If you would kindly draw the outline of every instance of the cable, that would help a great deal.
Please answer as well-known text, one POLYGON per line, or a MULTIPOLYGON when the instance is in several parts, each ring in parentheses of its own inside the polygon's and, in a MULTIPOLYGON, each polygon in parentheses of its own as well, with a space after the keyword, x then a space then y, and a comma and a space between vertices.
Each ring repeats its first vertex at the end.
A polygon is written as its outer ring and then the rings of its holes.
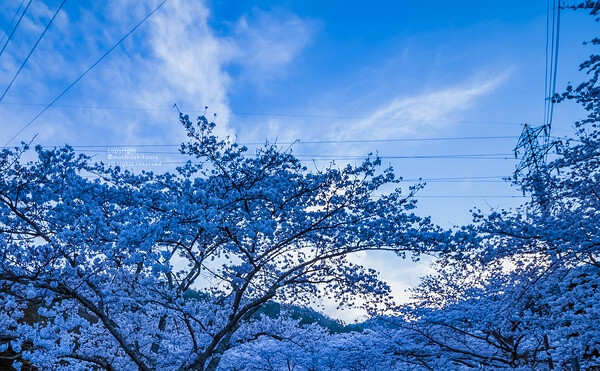
POLYGON ((546 8, 546 33, 545 56, 545 68, 544 91, 544 103, 543 124, 545 125, 547 121, 547 108, 549 103, 548 100, 548 96, 549 88, 548 90, 549 74, 549 53, 550 31, 550 0, 547 0, 546 3, 547 7, 546 8))
POLYGON ((503 179, 510 178, 510 176, 496 175, 494 176, 477 176, 455 177, 448 177, 426 178, 422 178, 402 179, 405 181, 416 181, 420 180, 427 181, 450 181, 461 180, 484 179, 503 179))
MULTIPOLYGON (((429 155, 381 155, 377 157, 383 160, 386 159, 502 159, 515 160, 511 153, 486 153, 482 154, 451 154, 429 155)), ((97 154, 105 153, 117 156, 131 157, 143 155, 161 155, 184 156, 179 152, 151 151, 139 151, 135 150, 131 151, 108 152, 91 149, 81 149, 77 152, 97 154)), ((368 155, 339 155, 323 153, 319 154, 299 154, 293 153, 293 156, 302 160, 308 158, 312 160, 364 160, 368 155)), ((54 148, 47 146, 43 146, 43 148, 54 148)), ((79 148, 73 146, 70 148, 79 148)))
MULTIPOLYGON (((465 180, 461 181, 457 180, 456 181, 448 180, 439 180, 441 181, 433 180, 423 180, 423 182, 427 184, 430 183, 470 183, 468 184, 475 183, 507 183, 507 181, 503 180, 465 180)), ((402 180, 402 182, 413 182, 415 181, 409 180, 402 180)))
MULTIPOLYGON (((515 160, 511 153, 485 153, 483 154, 453 154, 431 155, 381 155, 377 157, 383 160, 388 159, 487 159, 510 160, 515 160)), ((293 156, 305 162, 307 158, 318 161, 329 160, 364 160, 368 155, 334 155, 325 153, 317 154, 298 154, 294 153, 293 156)), ((179 152, 153 151, 139 151, 136 150, 128 152, 122 151, 116 152, 105 152, 116 156, 156 155, 172 155, 179 156, 184 155, 179 152)), ((79 149, 78 152, 95 154, 106 153, 97 149, 79 149)), ((85 146, 71 146, 71 148, 88 148, 85 146)), ((43 146, 43 148, 56 148, 49 146, 43 146)), ((110 147, 105 148, 110 149, 110 147)))
POLYGON ((512 199, 529 198, 526 196, 520 196, 514 195, 516 196, 504 195, 427 195, 419 196, 418 194, 413 196, 413 197, 418 198, 514 198, 512 199))
MULTIPOLYGON (((426 160, 433 159, 456 160, 508 160, 512 161, 515 160, 513 156, 508 155, 505 157, 494 157, 476 156, 464 157, 448 155, 442 155, 440 156, 379 156, 380 159, 385 160, 415 159, 421 159, 426 160)), ((298 159, 303 162, 310 161, 334 161, 338 160, 343 161, 363 161, 365 158, 365 156, 345 157, 328 157, 312 158, 308 159, 304 158, 298 159)))
POLYGON ((67 0, 63 0, 59 7, 54 14, 40 36, 19 68, 13 78, 8 85, 0 98, 0 103, 7 93, 19 74, 26 64, 28 60, 42 39, 59 12, 62 8, 66 1, 67 0))
POLYGON ((509 176, 473 176, 469 177, 448 177, 426 178, 402 178, 401 181, 404 182, 412 182, 435 183, 508 183, 509 176))
POLYGON ((549 30, 550 38, 550 53, 551 54, 547 55, 549 65, 548 76, 548 89, 546 92, 546 103, 545 107, 546 111, 545 115, 546 119, 543 124, 547 126, 550 112, 550 104, 552 87, 551 77, 553 74, 553 58, 555 46, 555 1, 557 0, 552 0, 552 14, 551 29, 549 30))
MULTIPOLYGON (((455 179, 453 178, 408 178, 399 180, 402 182, 412 182, 435 183, 505 183, 509 183, 504 179, 509 178, 505 176, 503 177, 497 176, 499 177, 493 177, 489 180, 478 180, 482 177, 459 177, 455 179)), ((95 179, 99 176, 94 176, 95 179)), ((487 178, 486 176, 482 178, 487 178)))
MULTIPOLYGON (((487 159, 510 160, 517 160, 510 154, 458 154, 456 155, 391 155, 387 156, 383 155, 377 157, 383 160, 390 159, 487 159)), ((293 156, 302 160, 306 160, 306 159, 322 161, 323 160, 364 160, 367 156, 358 155, 352 156, 345 156, 341 155, 339 156, 323 154, 324 155, 300 154, 293 154, 293 156)), ((148 155, 156 154, 181 155, 180 153, 170 152, 136 152, 128 154, 122 153, 115 155, 118 156, 125 156, 148 155)), ((97 151, 78 151, 81 152, 101 153, 97 151)))
MULTIPOLYGON (((486 140, 509 139, 513 140, 519 138, 515 136, 476 136, 472 137, 442 137, 420 138, 407 138, 385 139, 367 139, 345 140, 329 140, 307 141, 298 141, 298 143, 309 144, 327 144, 350 143, 394 142, 403 142, 426 141, 442 141, 465 140, 486 140)), ((296 142, 281 142, 280 144, 293 144, 296 142)), ((256 142, 254 143, 247 143, 250 144, 265 144, 256 142)))
MULTIPOLYGON (((464 154, 442 155, 428 155, 424 156, 420 155, 419 156, 427 158, 433 158, 438 156, 445 157, 467 158, 472 157, 480 157, 501 156, 505 156, 501 158, 508 156, 512 158, 512 153, 501 153, 499 154, 464 154)), ((135 150, 131 151, 106 152, 111 154, 124 155, 149 154, 178 155, 183 155, 179 152, 151 151, 140 151, 135 150)), ((296 157, 328 158, 335 155, 325 154, 300 154, 292 153, 296 157)), ((360 159, 364 159, 366 155, 340 155, 335 158, 360 159)), ((102 151, 90 149, 84 149, 77 152, 98 153, 103 153, 106 151, 102 151)), ((381 155, 380 158, 393 158, 404 157, 403 155, 381 155)), ((56 147, 43 146, 43 148, 54 148, 56 147)))
POLYGON ((549 135, 552 124, 554 107, 554 103, 553 98, 556 93, 556 84, 558 65, 559 48, 560 32, 560 4, 558 4, 556 12, 557 13, 556 18, 556 42, 554 58, 554 62, 553 64, 554 68, 552 80, 552 90, 550 98, 550 111, 548 123, 548 127, 549 129, 548 133, 549 135))
MULTIPOLYGON (((17 22, 10 33, 0 52, 0 56, 1 56, 15 32, 23 17, 27 11, 30 5, 32 0, 29 0, 29 1, 23 12, 19 18, 17 22)), ((20 2, 20 4, 9 24, 9 28, 13 23, 21 8, 24 2, 24 0, 20 2)), ((8 34, 4 34, 2 38, 0 42, 0 43, 4 41, 4 37, 8 34)))
MULTIPOLYGON (((458 157, 450 155, 443 155, 439 156, 380 156, 379 158, 383 160, 418 159, 429 160, 433 159, 454 160, 504 160, 515 161, 517 160, 510 156, 504 157, 483 157, 479 156, 462 157, 458 157)), ((305 158, 298 158, 298 161, 303 162, 307 162, 340 161, 365 161, 366 156, 343 157, 341 156, 323 157, 315 158, 311 157, 307 158, 303 156, 305 158)), ((188 161, 159 161, 163 164, 186 164, 188 161)), ((137 160, 132 160, 123 159, 115 162, 131 162, 137 160)), ((191 164, 196 164, 201 163, 192 161, 191 164)), ((296 158, 301 156, 295 155, 296 158)), ((159 160, 151 160, 155 162, 159 160)))
POLYGON ((3 43, 5 39, 9 32, 8 30, 10 30, 16 18, 19 14, 22 7, 24 3, 24 0, 21 0, 21 2, 18 7, 10 21, 6 27, 6 29, 3 34, 1 40, 0 38, 0 43, 3 43))
MULTIPOLYGON (((488 159, 486 158, 510 159, 514 159, 510 154, 506 154, 460 154, 438 155, 382 155, 377 157, 384 159, 404 159, 408 158, 415 159, 448 158, 464 159, 475 158, 479 159, 480 158, 488 159), (499 156, 506 156, 504 157, 497 157, 499 156)), ((314 154, 294 154, 295 157, 308 157, 316 159, 357 159, 361 160, 365 158, 365 156, 357 155, 347 155, 333 156, 314 154)))
MULTIPOLYGON (((476 137, 440 137, 418 138, 399 138, 377 139, 363 139, 357 140, 353 139, 345 140, 332 140, 304 141, 300 140, 291 142, 275 142, 274 145, 290 145, 313 144, 339 144, 362 143, 410 142, 429 141, 454 141, 483 140, 489 140, 508 139, 512 140, 520 138, 517 136, 480 136, 476 137)), ((71 145, 72 148, 129 148, 140 147, 144 148, 155 147, 169 147, 180 148, 182 144, 103 144, 99 145, 71 145)), ((237 142, 238 145, 265 145, 265 142, 237 142)), ((51 148, 58 147, 60 146, 45 145, 44 148, 51 148)))
MULTIPOLYGON (((306 118, 317 119, 359 120, 403 121, 418 122, 446 123, 496 125, 523 125, 518 122, 475 121, 477 120, 444 120, 418 119, 402 117, 377 117, 337 115, 319 115, 299 114, 277 113, 238 112, 230 112, 231 115, 238 116, 280 117, 306 118)), ((54 107, 65 108, 93 109, 108 110, 137 111, 160 112, 172 112, 173 108, 157 108, 135 107, 102 106, 94 105, 66 105, 54 105, 54 107)), ((45 104, 16 102, 1 102, 1 104, 6 105, 33 106, 43 106, 45 104)), ((196 109, 181 109, 188 113, 204 113, 204 110, 196 109)))
MULTIPOLYGON (((168 0, 164 0, 138 23, 128 32, 114 45, 107 51, 95 62, 84 72, 76 79, 53 100, 47 105, 32 119, 24 126, 12 137, 5 143, 3 147, 5 147, 21 133, 28 127, 47 110, 51 107, 67 92, 88 73, 106 57, 113 50, 118 46, 131 34, 148 19, 165 4, 168 0)), ((63 0, 63 3, 67 0, 63 0)))
MULTIPOLYGON (((412 196, 414 198, 471 198, 510 198, 515 199, 528 198, 527 196, 517 195, 419 195, 418 193, 412 196)), ((377 200, 382 198, 382 196, 373 196, 372 199, 377 200)))
MULTIPOLYGON (((547 19, 546 42, 546 61, 545 82, 544 87, 545 91, 544 118, 543 125, 548 129, 546 134, 550 134, 553 119, 554 103, 553 98, 556 93, 556 83, 558 67, 558 61, 560 41, 560 9, 561 11, 560 1, 552 0, 552 9, 550 6, 550 0, 547 0, 547 19), (550 9, 552 12, 552 20, 550 29, 550 9)), ((549 139, 546 135, 544 144, 549 145, 549 139)))

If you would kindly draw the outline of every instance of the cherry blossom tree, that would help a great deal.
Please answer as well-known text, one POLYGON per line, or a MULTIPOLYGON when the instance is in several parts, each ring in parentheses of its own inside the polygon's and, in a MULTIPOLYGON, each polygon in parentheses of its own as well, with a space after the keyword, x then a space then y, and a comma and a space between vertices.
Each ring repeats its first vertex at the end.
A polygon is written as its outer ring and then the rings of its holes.
POLYGON ((0 156, 0 289, 3 312, 0 316, 0 351, 15 358, 43 369, 178 369, 216 370, 228 349, 264 338, 275 339, 282 330, 259 315, 259 310, 272 301, 306 305, 328 296, 343 306, 362 305, 372 314, 391 306, 389 287, 378 279, 375 271, 350 262, 347 255, 368 250, 387 250, 397 254, 435 251, 447 234, 411 212, 416 202, 410 197, 420 186, 411 187, 406 195, 397 190, 380 196, 380 188, 398 183, 391 169, 379 170, 379 158, 368 158, 360 166, 330 167, 309 171, 289 152, 268 144, 251 156, 245 148, 213 136, 214 124, 202 116, 194 123, 185 115, 179 117, 190 139, 180 150, 192 158, 174 174, 134 173, 91 163, 87 157, 75 154, 70 147, 46 150, 36 146, 37 161, 24 162, 30 147, 3 150, 0 156))
MULTIPOLYGON (((539 162, 536 168, 520 176, 514 184, 531 196, 531 201, 514 210, 496 210, 490 213, 476 211, 472 225, 465 228, 445 254, 436 263, 439 274, 427 277, 416 291, 414 305, 405 309, 409 320, 398 322, 398 327, 412 339, 399 347, 399 353, 410 360, 423 362, 423 369, 472 368, 514 368, 548 370, 557 369, 594 369, 600 367, 600 342, 598 302, 600 298, 600 149, 598 77, 600 73, 600 56, 593 54, 579 66, 591 79, 576 86, 568 86, 565 92, 552 98, 556 102, 575 100, 588 112, 588 117, 575 123, 577 131, 574 137, 556 144, 556 156, 547 163, 539 162)), ((588 10, 597 17, 600 10, 600 1, 586 1, 571 8, 588 10)), ((600 44, 597 38, 589 43, 595 47, 600 44)))

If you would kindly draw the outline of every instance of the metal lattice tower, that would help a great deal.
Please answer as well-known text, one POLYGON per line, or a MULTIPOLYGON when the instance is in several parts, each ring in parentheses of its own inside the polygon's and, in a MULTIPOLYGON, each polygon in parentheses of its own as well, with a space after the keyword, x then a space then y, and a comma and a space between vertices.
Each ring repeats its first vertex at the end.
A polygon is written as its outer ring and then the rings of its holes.
POLYGON ((546 163, 546 158, 548 153, 556 143, 555 141, 550 141, 549 126, 545 125, 537 127, 532 127, 525 124, 521 135, 515 149, 515 155, 517 158, 522 150, 521 160, 514 173, 515 181, 518 179, 519 175, 524 175, 520 181, 524 196, 527 192, 531 192, 532 199, 545 210, 548 204, 550 190, 547 183, 547 178, 549 174, 549 170, 546 163))
POLYGON ((525 124, 520 137, 514 150, 516 159, 523 151, 521 160, 515 171, 515 176, 521 173, 526 169, 529 174, 538 173, 543 169, 545 169, 546 159, 548 153, 555 143, 550 141, 549 130, 549 125, 545 125, 537 127, 533 127, 525 124))
POLYGON ((546 158, 549 151, 557 142, 551 141, 550 134, 553 118, 556 90, 557 71, 559 51, 560 29, 560 11, 562 7, 559 0, 547 0, 546 61, 544 95, 545 93, 544 108, 544 116, 542 125, 538 127, 533 127, 525 124, 520 137, 514 151, 516 159, 522 151, 521 160, 515 171, 515 179, 527 169, 527 175, 541 175, 540 172, 546 170, 546 158))

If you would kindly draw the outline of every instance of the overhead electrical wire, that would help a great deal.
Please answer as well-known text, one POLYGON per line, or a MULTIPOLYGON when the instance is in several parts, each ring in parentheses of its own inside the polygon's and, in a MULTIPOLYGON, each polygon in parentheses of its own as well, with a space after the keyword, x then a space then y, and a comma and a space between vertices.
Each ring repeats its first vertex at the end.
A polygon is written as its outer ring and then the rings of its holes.
POLYGON ((546 55, 545 68, 544 95, 544 113, 543 124, 547 129, 548 136, 552 127, 554 108, 554 97, 556 93, 556 86, 560 40, 560 0, 547 0, 546 35, 546 47, 545 51, 546 55))
POLYGON ((553 74, 553 60, 552 55, 554 54, 555 36, 555 14, 554 10, 555 4, 555 0, 551 0, 552 4, 550 8, 551 14, 551 28, 547 31, 550 36, 550 47, 549 51, 550 53, 546 55, 548 62, 549 68, 546 72, 548 75, 548 82, 547 91, 545 92, 546 106, 545 104, 546 114, 546 118, 543 125, 547 125, 549 121, 549 116, 551 101, 552 81, 551 77, 553 74))
POLYGON ((553 59, 553 68, 552 85, 552 89, 550 97, 550 113, 549 115, 548 128, 550 132, 553 120, 554 104, 554 96, 556 93, 556 82, 557 78, 558 64, 560 33, 560 0, 557 0, 556 9, 556 34, 555 47, 553 59))
MULTIPOLYGON (((284 145, 299 143, 308 144, 337 144, 346 143, 350 144, 363 143, 371 143, 378 142, 376 143, 389 142, 409 142, 432 141, 452 141, 475 140, 488 140, 509 139, 513 140, 519 138, 515 136, 474 136, 470 137, 444 137, 404 138, 382 139, 358 139, 336 140, 312 140, 292 142, 287 142, 273 143, 284 145)), ((239 143, 243 145, 259 145, 265 143, 253 142, 245 143, 239 143)))
MULTIPOLYGON (((470 198, 468 199, 475 198, 500 198, 515 199, 519 199, 528 198, 527 196, 517 195, 422 195, 418 193, 411 196, 413 198, 418 198, 416 199, 425 198, 470 198)), ((83 176, 83 178, 90 179, 103 179, 99 176, 90 175, 88 176, 83 176)), ((382 198, 382 196, 373 196, 372 199, 378 199, 382 198)))
MULTIPOLYGON (((149 148, 158 147, 162 148, 167 147, 172 147, 176 148, 181 147, 181 144, 144 145, 75 145, 69 146, 78 152, 95 154, 108 153, 123 155, 159 155, 182 156, 183 154, 178 151, 171 151, 139 150, 134 147, 149 148), (112 153, 111 150, 119 150, 116 152, 112 153), (127 149, 131 149, 131 151, 124 151, 127 149)), ((392 159, 491 159, 514 160, 513 153, 468 153, 464 154, 401 155, 377 155, 381 160, 392 159)), ((306 161, 306 158, 319 161, 328 160, 364 160, 367 155, 340 155, 328 153, 316 153, 312 154, 294 153, 293 155, 301 160, 306 161)), ((452 137, 450 138, 414 138, 382 139, 360 140, 364 143, 385 141, 383 142, 430 140, 456 140, 493 139, 497 137, 452 137)), ((350 140, 333 140, 329 141, 301 142, 287 142, 278 144, 310 144, 355 143, 358 141, 350 140)), ((251 143, 237 143, 241 145, 264 145, 264 143, 257 142, 251 143)), ((47 145, 42 148, 55 148, 59 146, 49 146, 47 145)))
POLYGON ((1 102, 24 67, 33 53, 44 36, 53 22, 56 17, 62 8, 66 1, 67 0, 63 0, 55 12, 52 17, 35 43, 26 57, 8 85, 0 97, 0 102, 1 102))
MULTIPOLYGON (((488 177, 476 177, 461 177, 439 178, 403 178, 399 181, 404 182, 412 182, 435 183, 467 183, 488 182, 507 183, 508 177, 504 176, 488 177), (487 180, 482 180, 482 178, 489 179, 487 180)), ((95 176, 96 179, 99 176, 95 176)))
MULTIPOLYGON (((15 76, 0 99, 0 103, 33 106, 43 106, 43 110, 31 120, 4 145, 5 147, 46 111, 51 107, 99 109, 143 111, 170 111, 170 109, 158 109, 127 107, 110 107, 75 105, 55 105, 57 101, 80 80, 163 5, 168 0, 164 0, 151 12, 64 90, 50 104, 12 103, 1 102, 12 84, 16 78, 15 76)), ((465 123, 499 125, 521 125, 521 123, 507 122, 434 120, 394 117, 370 117, 273 113, 237 112, 232 112, 231 115, 246 116, 285 117, 330 119, 363 120, 402 121, 455 123, 465 123)), ((397 142, 431 141, 478 140, 516 139, 516 136, 494 136, 486 137, 475 137, 404 138, 390 139, 322 140, 273 143, 277 144, 325 144, 348 143, 397 142)), ((513 159, 511 154, 454 154, 450 155, 404 155, 378 156, 383 159, 426 158, 471 159, 513 159)), ((403 179, 403 181, 446 182, 461 182, 465 181, 478 182, 505 182, 506 176, 481 176, 479 177, 458 177, 419 179, 403 179)), ((496 195, 416 195, 417 198, 520 198, 522 196, 496 195)), ((179 144, 151 145, 107 145, 71 146, 75 148, 142 147, 179 147, 179 144)), ((320 157, 309 160, 302 161, 346 159, 364 159, 364 156, 305 155, 301 154, 295 156, 306 157, 320 157)), ((62 7, 66 0, 63 1, 23 64, 17 73, 18 74, 52 22, 62 7)), ((261 145, 265 142, 251 142, 238 144, 251 145, 261 145)), ((140 153, 177 154, 166 152, 136 152, 140 153)), ((166 164, 187 163, 185 162, 162 162, 166 164)), ((558 60, 558 51, 556 51, 554 61, 558 60)), ((554 86, 556 79, 556 71, 554 71, 554 86)), ((189 112, 203 112, 197 110, 189 112)), ((29 0, 28 7, 32 0, 29 0)))
MULTIPOLYGON (((407 156, 410 158, 420 157, 425 158, 450 157, 462 158, 477 157, 494 157, 503 156, 502 158, 514 159, 514 156, 510 153, 486 153, 484 154, 461 154, 441 155, 378 155, 376 156, 383 159, 388 158, 404 158, 407 156)), ((292 153, 296 157, 300 157, 329 158, 333 155, 337 158, 356 159, 364 159, 366 155, 341 155, 337 156, 326 153, 314 154, 302 154, 292 153)), ((139 151, 135 150, 130 152, 119 152, 116 154, 123 155, 141 154, 174 155, 184 155, 179 152, 153 151, 139 151)), ((89 149, 83 149, 76 152, 99 153, 109 153, 111 152, 89 149)), ((52 148, 46 146, 45 148, 52 148)))
POLYGON ((24 3, 24 0, 21 0, 21 2, 18 7, 10 21, 6 27, 6 29, 4 32, 4 33, 0 39, 0 43, 1 45, 4 41, 4 40, 9 33, 9 31, 12 27, 13 23, 18 15, 20 14, 20 11, 24 3))
MULTIPOLYGON (((505 176, 497 175, 495 176, 474 176, 452 177, 437 177, 405 178, 401 178, 400 181, 403 182, 438 182, 442 183, 447 182, 498 182, 507 183, 511 176, 505 176)), ((94 175, 93 178, 97 178, 100 176, 94 175)))
MULTIPOLYGON (((334 115, 298 114, 290 113, 272 113, 250 112, 230 112, 231 115, 236 116, 278 117, 296 118, 319 119, 354 120, 368 120, 422 122, 441 123, 475 124, 488 125, 522 125, 522 123, 516 122, 490 121, 466 120, 448 120, 424 119, 404 117, 388 117, 366 116, 334 115)), ((60 105, 54 105, 55 108, 112 110, 127 111, 158 112, 173 112, 172 108, 125 107, 121 106, 82 105, 71 104, 64 104, 60 105)), ((44 104, 37 103, 15 102, 1 102, 2 105, 33 106, 44 106, 44 104)), ((192 109, 181 109, 187 113, 193 114, 200 113, 204 113, 206 110, 192 109)))
MULTIPOLYGON (((445 155, 434 155, 428 156, 414 155, 408 155, 404 156, 398 155, 400 156, 378 156, 382 160, 420 159, 425 160, 500 160, 517 161, 509 155, 505 157, 479 156, 467 156, 445 155)), ((364 161, 366 157, 364 156, 329 156, 315 157, 311 156, 295 155, 302 162, 342 161, 364 161)), ((163 164, 171 164, 175 165, 180 164, 186 164, 188 161, 159 161, 163 164)), ((127 162, 131 160, 124 159, 114 162, 127 162)), ((192 164, 198 164, 202 162, 191 161, 192 164)))
MULTIPOLYGON (((527 196, 517 195, 421 195, 418 193, 411 196, 413 198, 418 198, 416 199, 423 198, 508 198, 517 199, 528 198, 527 196)), ((382 196, 373 196, 372 199, 377 200, 382 198, 382 196)))
MULTIPOLYGON (((408 155, 393 154, 389 155, 382 154, 378 155, 371 155, 372 158, 375 157, 385 160, 402 159, 459 159, 494 160, 515 160, 512 153, 469 153, 465 154, 456 154, 408 155)), ((122 148, 131 148, 132 151, 124 151, 110 152, 111 149, 118 149, 117 147, 95 147, 95 149, 80 149, 89 147, 86 146, 70 146, 79 153, 88 153, 93 155, 100 154, 110 154, 116 156, 122 156, 125 160, 129 157, 140 155, 157 155, 180 156, 186 155, 175 151, 139 151, 133 147, 119 147, 122 148), (99 149, 104 148, 104 150, 99 149)), ((293 156, 297 158, 301 161, 310 161, 314 160, 319 161, 342 160, 357 160, 361 161, 368 157, 368 154, 352 155, 341 155, 329 153, 316 153, 312 154, 298 153, 293 153, 293 156)), ((183 164, 186 161, 170 161, 174 164, 179 163, 183 164)), ((42 148, 57 148, 52 146, 42 146, 42 148)))
POLYGON ((545 65, 544 88, 544 102, 543 121, 543 125, 546 125, 548 113, 548 96, 549 88, 548 90, 549 80, 549 69, 550 63, 549 59, 550 51, 549 53, 550 43, 550 24, 551 10, 550 1, 552 0, 546 0, 546 32, 545 55, 545 65))
MULTIPOLYGON (((7 33, 7 34, 3 35, 2 40, 1 38, 0 43, 4 42, 4 38, 8 35, 8 37, 5 43, 3 45, 1 50, 0 48, 0 56, 2 55, 8 44, 12 38, 21 21, 28 9, 32 1, 33 0, 29 0, 28 4, 27 5, 14 26, 10 32, 10 34, 7 33)), ((15 19, 19 13, 24 2, 24 0, 20 3, 20 4, 18 8, 10 22, 8 26, 10 28, 12 25, 15 19)))
MULTIPOLYGON (((490 155, 486 154, 480 155, 473 155, 399 155, 377 156, 382 160, 414 159, 445 159, 468 160, 508 160, 512 161, 516 159, 509 154, 501 155, 490 155)), ((319 161, 341 160, 348 161, 363 161, 368 156, 354 155, 356 156, 316 155, 295 154, 294 156, 301 161, 310 161, 314 160, 319 161)), ((151 155, 152 154, 161 154, 154 152, 136 152, 135 154, 151 155)), ((98 154, 98 151, 93 153, 98 154)), ((177 155, 173 153, 172 155, 177 155)))
POLYGON ((465 176, 463 177, 434 177, 430 178, 426 177, 416 178, 403 178, 399 181, 404 182, 411 182, 434 183, 508 183, 510 178, 509 176, 465 176))
MULTIPOLYGON (((54 99, 48 104, 3 145, 5 147, 35 121, 45 112, 51 107, 79 81, 86 75, 118 46, 130 35, 164 5, 169 0, 164 0, 140 21, 128 32, 120 39, 98 59, 86 70, 70 84, 54 99)), ((66 0, 63 0, 62 6, 66 0)))
MULTIPOLYGON (((444 154, 442 155, 381 155, 377 157, 383 160, 390 159, 498 159, 505 160, 503 159, 514 160, 514 156, 511 154, 444 154)), ((349 155, 332 156, 312 154, 295 154, 296 157, 308 158, 318 160, 363 160, 366 156, 356 155, 353 156, 349 155)))
POLYGON ((528 198, 527 196, 515 195, 421 195, 417 194, 412 197, 419 198, 510 198, 515 199, 528 198))
POLYGON ((418 180, 425 181, 459 181, 470 180, 493 179, 502 179, 502 180, 510 178, 510 176, 502 175, 496 175, 492 176, 472 176, 454 177, 450 177, 420 178, 403 178, 403 181, 420 181, 418 180))
MULTIPOLYGON (((518 195, 422 195, 418 193, 411 197, 418 198, 485 198, 503 198, 516 199, 527 198, 526 196, 518 195)), ((402 181, 406 182, 410 182, 412 181, 416 182, 421 181, 426 183, 430 182, 434 182, 439 179, 439 182, 445 182, 445 179, 459 179, 460 177, 455 178, 440 178, 418 179, 417 178, 411 179, 403 179, 402 181)), ((97 175, 82 176, 87 179, 101 179, 101 177, 97 175)), ((380 195, 371 197, 374 199, 378 199, 382 197, 380 195)), ((480 177, 470 177, 472 178, 482 178, 480 177)), ((469 177, 463 177, 468 180, 469 177)), ((507 183, 506 181, 502 181, 503 183, 507 183)))
MULTIPOLYGON (((482 179, 491 179, 487 182, 508 183, 508 176, 501 176, 497 175, 495 176, 479 176, 457 177, 418 178, 405 178, 400 180, 403 182, 411 182, 432 183, 437 182, 441 183, 450 182, 458 182, 471 183, 480 181, 482 179)), ((518 195, 434 195, 424 195, 417 193, 411 197, 418 198, 467 198, 471 199, 486 198, 497 198, 518 199, 527 198, 526 196, 518 195)), ((87 179, 103 179, 99 175, 93 174, 82 176, 87 179)), ((381 195, 374 195, 372 199, 378 199, 382 197, 381 195)))
MULTIPOLYGON (((407 138, 355 139, 325 140, 302 140, 282 142, 274 142, 269 144, 278 145, 313 144, 345 144, 364 143, 409 142, 432 141, 459 141, 480 140, 517 139, 519 136, 478 136, 468 137, 425 137, 407 138)), ((70 145, 73 149, 82 148, 132 148, 139 147, 143 148, 160 147, 173 147, 177 148, 181 147, 181 144, 112 144, 78 145, 70 145)), ((235 142, 239 145, 265 145, 265 142, 235 142)), ((44 148, 53 148, 60 146, 45 145, 44 148)))

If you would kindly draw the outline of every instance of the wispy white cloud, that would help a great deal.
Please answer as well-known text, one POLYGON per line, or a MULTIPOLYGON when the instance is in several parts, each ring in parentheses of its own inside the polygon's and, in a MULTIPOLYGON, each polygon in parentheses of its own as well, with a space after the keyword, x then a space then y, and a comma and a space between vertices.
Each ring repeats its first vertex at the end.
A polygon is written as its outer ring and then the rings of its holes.
MULTIPOLYGON (((277 139, 287 142, 299 139, 303 141, 320 140, 339 140, 382 139, 439 136, 440 129, 450 129, 471 112, 486 98, 491 95, 512 77, 512 70, 508 68, 496 73, 480 73, 472 76, 462 83, 451 86, 442 86, 437 89, 410 95, 393 96, 383 99, 384 103, 367 105, 363 103, 363 113, 355 115, 331 110, 306 112, 310 117, 277 117, 266 120, 245 133, 253 140, 263 140, 266 134, 272 140, 277 139)), ((375 150, 372 143, 362 143, 351 142, 326 145, 308 145, 296 146, 296 152, 334 156, 347 155, 364 156, 375 150)), ((343 102, 329 102, 333 106, 344 106, 343 102)))
POLYGON ((209 11, 204 5, 195 2, 192 7, 189 1, 174 0, 167 3, 163 9, 151 20, 148 55, 131 60, 130 67, 132 71, 143 68, 136 83, 137 89, 118 89, 131 95, 135 106, 143 106, 149 103, 153 106, 168 107, 175 103, 184 108, 197 108, 207 105, 210 111, 219 113, 220 132, 226 132, 230 114, 228 93, 232 81, 224 66, 233 58, 234 46, 227 40, 215 36, 208 25, 209 11))
POLYGON ((433 132, 435 128, 448 125, 448 121, 456 120, 457 116, 469 109, 482 97, 492 92, 508 79, 511 75, 512 70, 508 69, 498 73, 475 77, 463 84, 457 86, 445 87, 435 91, 411 96, 394 97, 372 111, 368 119, 358 121, 350 125, 345 124, 343 127, 337 126, 337 135, 343 138, 356 138, 375 133, 383 138, 390 136, 400 137, 410 135, 426 136, 433 132))
MULTIPOLYGON (((216 35, 209 25, 211 15, 206 3, 186 0, 171 0, 81 81, 58 103, 82 104, 95 106, 140 107, 151 109, 146 111, 126 111, 62 112, 58 109, 48 112, 23 134, 24 138, 40 132, 39 140, 48 143, 80 143, 101 138, 103 142, 130 143, 176 141, 184 139, 183 130, 178 126, 176 112, 157 112, 152 109, 166 109, 176 102, 184 111, 209 106, 207 114, 218 113, 218 134, 231 134, 229 97, 234 79, 260 83, 271 77, 280 76, 309 42, 312 35, 309 23, 293 15, 280 12, 272 13, 256 9, 240 18, 227 35, 216 35), (233 64, 241 66, 241 74, 231 77, 228 68, 233 64)), ((127 0, 80 7, 72 17, 65 10, 48 33, 7 97, 7 101, 44 103, 52 99, 121 37, 151 9, 149 5, 127 0)), ((0 83, 9 79, 23 53, 27 52, 30 40, 39 33, 44 20, 56 7, 37 3, 28 13, 19 31, 22 37, 3 58, 0 83)), ((4 116, 18 122, 26 122, 38 108, 24 111, 3 106, 4 116)))
POLYGON ((244 68, 245 77, 257 82, 284 74, 288 65, 309 45, 317 27, 317 23, 313 21, 302 19, 295 15, 280 11, 266 12, 255 8, 252 13, 241 17, 235 24, 233 37, 237 48, 237 55, 236 62, 244 68))

